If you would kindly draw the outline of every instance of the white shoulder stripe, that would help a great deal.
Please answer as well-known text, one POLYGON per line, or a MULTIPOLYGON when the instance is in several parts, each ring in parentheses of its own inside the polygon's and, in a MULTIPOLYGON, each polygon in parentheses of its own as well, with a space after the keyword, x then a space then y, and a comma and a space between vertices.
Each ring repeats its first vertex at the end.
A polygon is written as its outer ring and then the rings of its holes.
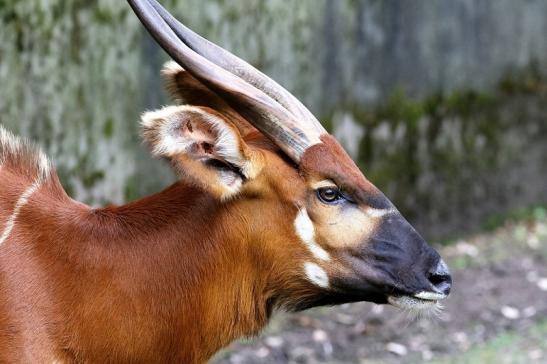
POLYGON ((15 225, 16 220, 21 208, 27 204, 31 196, 40 186, 39 181, 36 181, 29 187, 24 191, 17 201, 14 208, 12 214, 7 221, 3 232, 0 238, 0 245, 4 243, 9 236, 15 225))

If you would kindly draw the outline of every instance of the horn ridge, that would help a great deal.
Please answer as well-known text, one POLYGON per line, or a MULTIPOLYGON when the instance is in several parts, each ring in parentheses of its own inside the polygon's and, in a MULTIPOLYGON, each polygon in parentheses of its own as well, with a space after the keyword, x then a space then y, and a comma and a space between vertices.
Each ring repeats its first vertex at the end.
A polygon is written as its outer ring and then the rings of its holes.
POLYGON ((298 164, 305 150, 312 145, 320 143, 319 134, 304 130, 296 122, 295 117, 267 94, 198 54, 185 44, 174 32, 148 0, 127 0, 146 28, 167 53, 193 76, 224 98, 234 109, 240 113, 259 130, 271 139, 294 161, 298 164))
POLYGON ((205 58, 246 81, 270 96, 290 112, 298 119, 308 124, 321 134, 326 133, 323 127, 315 117, 300 101, 284 88, 275 81, 245 61, 194 32, 175 18, 156 0, 148 0, 160 15, 166 22, 180 39, 193 50, 205 58))

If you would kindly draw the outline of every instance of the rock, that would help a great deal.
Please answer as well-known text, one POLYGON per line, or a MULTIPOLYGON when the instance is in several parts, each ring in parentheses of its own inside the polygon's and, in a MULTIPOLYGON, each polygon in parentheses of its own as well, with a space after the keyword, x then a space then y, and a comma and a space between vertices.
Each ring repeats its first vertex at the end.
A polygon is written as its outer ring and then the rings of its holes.
POLYGON ((433 359, 434 355, 432 351, 427 349, 424 349, 421 354, 424 361, 428 361, 432 359, 433 359))
POLYGON ((265 344, 270 347, 273 348, 278 348, 282 346, 284 342, 283 338, 282 338, 278 336, 270 336, 265 339, 265 344))
POLYGON ((516 308, 509 306, 503 306, 501 309, 501 311, 502 315, 508 319, 513 320, 520 318, 520 311, 516 308))
POLYGON ((532 235, 528 237, 527 242, 528 246, 533 249, 538 249, 540 245, 540 241, 538 237, 536 235, 532 235))
POLYGON ((459 343, 466 342, 468 341, 467 333, 460 331, 453 334, 454 340, 459 343))
POLYGON ((460 350, 464 351, 468 350, 471 344, 469 340, 468 336, 464 331, 460 331, 453 334, 454 341, 457 343, 460 350))
POLYGON ((355 319, 353 316, 346 314, 342 313, 338 313, 335 317, 337 322, 344 325, 351 325, 355 323, 355 319))
POLYGON ((478 248, 465 241, 460 241, 456 246, 457 251, 461 254, 470 256, 471 257, 476 257, 479 253, 478 248))
POLYGON ((314 341, 319 342, 323 342, 327 341, 328 337, 327 333, 325 331, 321 330, 315 330, 312 336, 314 341))
POLYGON ((403 345, 399 343, 391 342, 386 345, 386 350, 390 352, 399 356, 406 356, 408 353, 408 349, 403 345))
POLYGON ((263 358, 267 357, 270 353, 269 349, 265 347, 262 347, 257 350, 256 349, 255 355, 259 358, 263 358))
POLYGON ((322 346, 323 347, 323 351, 326 357, 331 357, 333 353, 334 349, 332 344, 329 342, 324 342, 322 346))
POLYGON ((537 282, 537 286, 543 291, 547 291, 547 278, 540 278, 537 282))
POLYGON ((523 312, 523 316, 527 318, 534 316, 537 312, 537 309, 533 306, 528 306, 530 307, 526 307, 522 312, 523 312))
POLYGON ((231 355, 229 359, 231 364, 241 364, 245 362, 245 358, 243 355, 239 354, 236 353, 236 354, 231 355))
POLYGON ((292 349, 290 353, 290 358, 297 362, 302 362, 306 363, 309 362, 308 358, 313 358, 315 353, 314 349, 307 347, 297 347, 293 349, 292 349))
POLYGON ((543 356, 543 351, 540 349, 533 349, 528 352, 528 358, 533 361, 539 361, 543 356))
POLYGON ((526 274, 526 278, 528 281, 533 283, 538 281, 538 273, 535 271, 530 271, 526 274))
POLYGON ((353 333, 356 334, 361 335, 367 332, 367 325, 364 321, 360 321, 356 323, 352 330, 353 333))
POLYGON ((296 316, 294 319, 295 323, 300 326, 306 328, 314 328, 318 326, 319 326, 319 324, 317 320, 311 317, 304 315, 300 315, 302 316, 296 316))
POLYGON ((371 312, 375 315, 380 315, 382 314, 384 310, 384 306, 375 304, 375 305, 372 306, 371 312))

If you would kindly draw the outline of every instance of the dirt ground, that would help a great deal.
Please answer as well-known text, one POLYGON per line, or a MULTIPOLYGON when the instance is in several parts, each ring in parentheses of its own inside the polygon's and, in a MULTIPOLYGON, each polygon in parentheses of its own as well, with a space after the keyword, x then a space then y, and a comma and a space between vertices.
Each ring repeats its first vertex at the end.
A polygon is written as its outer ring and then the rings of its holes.
POLYGON ((452 295, 445 301, 445 308, 439 318, 410 318, 407 314, 389 306, 360 303, 316 309, 297 314, 278 314, 260 337, 236 343, 218 355, 212 363, 417 363, 428 361, 443 363, 483 363, 487 362, 506 363, 547 363, 547 219, 543 218, 519 223, 509 223, 492 233, 479 235, 458 241, 439 249, 451 267, 454 281, 452 295))

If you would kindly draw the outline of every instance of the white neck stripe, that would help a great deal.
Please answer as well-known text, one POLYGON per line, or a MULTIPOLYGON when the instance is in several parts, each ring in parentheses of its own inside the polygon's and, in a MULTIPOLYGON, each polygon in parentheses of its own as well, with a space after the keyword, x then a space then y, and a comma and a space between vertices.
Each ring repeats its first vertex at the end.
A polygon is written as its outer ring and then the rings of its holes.
POLYGON ((14 208, 13 212, 7 221, 3 232, 0 238, 0 245, 2 245, 9 236, 15 225, 16 220, 21 208, 27 204, 32 194, 40 187, 40 182, 36 181, 29 187, 24 191, 17 201, 14 208))

